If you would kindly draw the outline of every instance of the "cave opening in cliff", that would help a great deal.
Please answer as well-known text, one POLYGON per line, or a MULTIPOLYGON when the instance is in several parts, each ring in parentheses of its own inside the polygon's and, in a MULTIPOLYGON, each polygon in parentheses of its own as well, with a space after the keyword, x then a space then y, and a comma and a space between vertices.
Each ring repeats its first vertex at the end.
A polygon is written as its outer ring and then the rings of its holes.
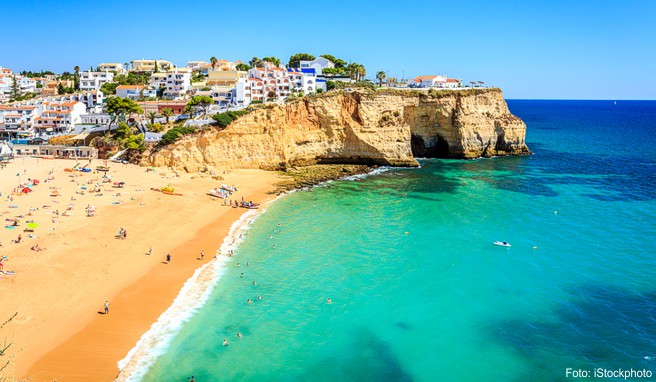
POLYGON ((444 138, 439 135, 437 137, 437 142, 433 145, 426 145, 425 140, 420 136, 412 133, 411 138, 411 144, 412 152, 414 157, 433 158, 449 158, 449 147, 448 143, 444 138))

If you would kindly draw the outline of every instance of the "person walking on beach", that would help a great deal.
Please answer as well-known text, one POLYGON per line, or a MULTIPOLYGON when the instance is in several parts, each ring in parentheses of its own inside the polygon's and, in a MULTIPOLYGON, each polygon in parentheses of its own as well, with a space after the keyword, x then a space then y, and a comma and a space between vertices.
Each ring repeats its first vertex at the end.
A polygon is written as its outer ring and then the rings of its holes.
POLYGON ((205 252, 203 249, 201 252, 201 260, 204 260, 204 256, 205 252))
POLYGON ((106 300, 104 304, 104 314, 107 315, 109 314, 109 307, 110 303, 106 300))
POLYGON ((151 255, 152 253, 152 246, 149 247, 148 255, 151 255))
POLYGON ((166 259, 167 263, 170 263, 171 259, 171 255, 169 254, 167 254, 166 259))

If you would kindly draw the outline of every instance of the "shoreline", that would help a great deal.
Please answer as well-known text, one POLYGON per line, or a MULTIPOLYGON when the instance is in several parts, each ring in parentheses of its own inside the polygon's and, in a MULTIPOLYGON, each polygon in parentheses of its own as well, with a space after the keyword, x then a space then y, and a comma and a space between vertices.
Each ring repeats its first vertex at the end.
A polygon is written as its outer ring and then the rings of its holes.
POLYGON ((173 253, 191 252, 192 257, 177 256, 172 258, 171 264, 179 267, 174 273, 168 272, 167 265, 153 269, 136 282, 120 291, 111 302, 111 314, 106 317, 99 316, 74 335, 39 359, 32 365, 26 376, 39 375, 38 380, 49 381, 51 377, 66 376, 66 380, 113 380, 119 376, 118 362, 124 358, 164 312, 168 310, 182 288, 195 272, 212 261, 214 251, 207 248, 214 248, 218 251, 221 241, 215 238, 227 237, 231 226, 241 215, 248 212, 235 209, 240 214, 231 214, 221 217, 209 225, 204 227, 189 241, 180 245, 173 253), (204 248, 206 252, 206 260, 200 265, 196 257, 204 248))
MULTIPOLYGON (((0 257, 5 256, 4 270, 16 271, 12 276, 0 278, 0 304, 7 319, 17 311, 18 315, 0 333, 14 343, 13 363, 4 372, 8 377, 36 381, 48 381, 64 377, 68 380, 113 380, 118 372, 117 361, 123 358, 150 326, 171 304, 183 285, 196 270, 210 261, 232 225, 248 210, 223 206, 222 200, 205 195, 205 191, 222 183, 236 185, 240 191, 230 198, 264 202, 276 197, 274 184, 283 179, 279 174, 258 170, 234 170, 223 176, 226 180, 215 180, 204 174, 179 174, 169 169, 158 169, 155 173, 138 166, 112 164, 111 176, 116 180, 126 181, 126 187, 119 190, 103 183, 104 192, 100 194, 85 193, 86 185, 97 181, 101 173, 78 174, 63 171, 76 163, 70 160, 41 161, 30 158, 18 158, 0 172, 1 211, 4 217, 20 215, 20 229, 30 219, 40 223, 34 234, 6 229, 0 231, 0 257), (29 176, 42 181, 32 193, 9 200, 18 171, 23 182, 29 176), (154 193, 148 189, 162 187, 171 183, 183 197, 154 193), (124 227, 131 233, 126 240, 115 240, 114 235, 119 227, 124 227), (86 217, 83 209, 91 202, 96 206, 96 217, 86 217), (110 301, 110 315, 101 314, 104 300, 110 301), (55 217, 53 210, 63 211, 69 202, 70 213, 55 217), (49 195, 55 187, 61 193, 59 199, 49 195), (18 232, 25 236, 19 244, 13 242, 18 232), (172 253, 171 264, 165 264, 165 253, 172 253), (54 180, 44 182, 50 169, 54 174, 54 180), (29 251, 34 244, 39 244, 43 251, 29 251), (200 251, 205 251, 204 261, 199 260, 200 251), (15 209, 8 208, 10 202, 17 205, 15 209), (148 255, 149 245, 154 249, 152 255, 148 255), (45 204, 57 203, 46 209, 45 204)), ((102 161, 95 160, 94 167, 102 161)))

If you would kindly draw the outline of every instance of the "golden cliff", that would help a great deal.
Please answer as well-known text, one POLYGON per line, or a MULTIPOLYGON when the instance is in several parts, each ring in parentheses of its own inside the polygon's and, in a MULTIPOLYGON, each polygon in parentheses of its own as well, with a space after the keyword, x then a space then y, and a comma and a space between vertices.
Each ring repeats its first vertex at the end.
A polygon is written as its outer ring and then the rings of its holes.
POLYGON ((178 168, 193 172, 207 168, 248 168, 281 169, 291 166, 332 163, 370 164, 400 166, 417 166, 416 157, 470 158, 530 153, 525 144, 525 123, 510 113, 499 89, 471 89, 459 91, 435 91, 425 92, 406 90, 335 92, 294 100, 285 104, 267 104, 238 119, 221 131, 210 129, 199 134, 188 136, 143 158, 142 164, 178 168))

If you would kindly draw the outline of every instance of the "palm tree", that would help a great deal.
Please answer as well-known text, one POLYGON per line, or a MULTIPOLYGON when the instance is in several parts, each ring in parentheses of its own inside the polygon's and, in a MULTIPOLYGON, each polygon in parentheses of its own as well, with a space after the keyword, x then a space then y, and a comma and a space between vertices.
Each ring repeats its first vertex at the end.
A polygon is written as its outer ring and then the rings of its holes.
POLYGON ((367 73, 365 68, 363 65, 359 65, 358 70, 358 81, 360 81, 365 77, 367 73))
POLYGON ((79 75, 80 67, 76 65, 74 68, 75 75, 74 80, 74 88, 75 90, 79 90, 80 86, 79 75))
POLYGON ((350 63, 348 66, 348 70, 350 78, 352 79, 356 79, 357 71, 359 64, 355 63, 350 63))
POLYGON ((213 55, 210 59, 211 64, 213 71, 215 68, 216 64, 218 61, 218 59, 214 56, 213 55))
POLYGON ((161 112, 161 114, 166 118, 166 122, 168 125, 169 121, 169 118, 174 114, 172 109, 170 108, 163 108, 161 112))
POLYGON ((154 125, 154 119, 158 117, 157 113, 152 111, 149 111, 146 115, 149 120, 150 118, 151 125, 154 125))
POLYGON ((384 71, 380 71, 376 73, 376 78, 379 82, 379 86, 383 86, 382 85, 383 80, 386 78, 386 73, 384 71))
POLYGON ((127 62, 124 63, 125 69, 127 72, 129 69, 129 65, 131 65, 127 62))

